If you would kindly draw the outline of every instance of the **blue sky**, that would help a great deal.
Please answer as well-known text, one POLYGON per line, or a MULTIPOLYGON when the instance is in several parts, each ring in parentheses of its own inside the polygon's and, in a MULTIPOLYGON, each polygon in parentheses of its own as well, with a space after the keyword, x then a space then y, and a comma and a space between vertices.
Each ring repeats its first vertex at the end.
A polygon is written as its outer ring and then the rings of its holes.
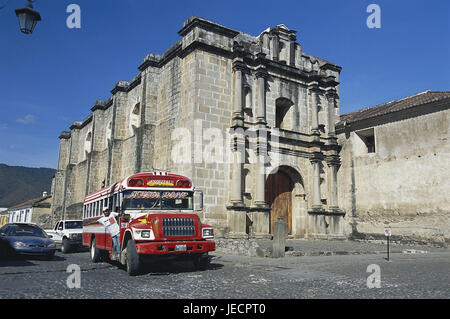
MULTIPOLYGON (((108 98, 115 83, 120 80, 130 80, 139 73, 137 68, 148 52, 162 53, 179 39, 178 31, 189 16, 196 15, 256 36, 267 28, 282 24, 297 31, 297 39, 306 53, 314 55, 342 66, 340 92, 341 114, 397 99, 427 90, 450 90, 450 0, 369 1, 361 0, 255 1, 191 0, 187 1, 107 0, 37 0, 35 7, 43 17, 32 35, 20 34, 14 9, 25 6, 26 0, 9 0, 6 7, 0 10, 0 164, 56 168, 59 144, 58 135, 76 120, 82 120, 89 114, 95 100, 108 98), (381 7, 381 29, 369 29, 366 24, 367 6, 373 2, 381 7), (68 29, 66 7, 73 2, 81 7, 81 29, 68 29)), ((6 0, 0 0, 1 7, 6 0)))

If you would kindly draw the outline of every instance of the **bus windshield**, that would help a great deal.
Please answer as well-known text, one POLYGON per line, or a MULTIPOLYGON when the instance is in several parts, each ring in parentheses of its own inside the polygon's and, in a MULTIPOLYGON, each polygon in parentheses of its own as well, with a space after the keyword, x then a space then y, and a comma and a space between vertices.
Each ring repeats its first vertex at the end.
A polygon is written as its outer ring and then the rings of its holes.
POLYGON ((123 208, 133 210, 133 209, 168 210, 193 210, 193 192, 181 191, 125 191, 123 195, 123 199, 125 207, 123 208))

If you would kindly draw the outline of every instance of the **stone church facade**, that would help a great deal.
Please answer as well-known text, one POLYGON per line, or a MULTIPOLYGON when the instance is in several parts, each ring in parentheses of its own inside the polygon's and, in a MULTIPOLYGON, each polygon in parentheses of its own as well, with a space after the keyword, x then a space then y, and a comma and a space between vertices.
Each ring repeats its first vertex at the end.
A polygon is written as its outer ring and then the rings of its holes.
POLYGON ((181 38, 162 55, 150 54, 144 59, 135 78, 128 82, 119 80, 113 88, 109 99, 96 101, 84 121, 74 122, 69 131, 61 132, 58 166, 53 182, 53 196, 52 211, 54 218, 81 218, 83 198, 88 194, 136 172, 160 170, 184 175, 192 179, 195 186, 204 192, 204 208, 199 214, 203 221, 214 226, 218 237, 241 238, 270 237, 274 222, 281 214, 285 219, 289 236, 295 238, 319 238, 344 237, 344 213, 338 201, 338 170, 341 164, 335 126, 339 119, 339 66, 304 52, 297 40, 297 32, 282 25, 267 29, 256 37, 198 17, 189 17, 179 32, 181 38))

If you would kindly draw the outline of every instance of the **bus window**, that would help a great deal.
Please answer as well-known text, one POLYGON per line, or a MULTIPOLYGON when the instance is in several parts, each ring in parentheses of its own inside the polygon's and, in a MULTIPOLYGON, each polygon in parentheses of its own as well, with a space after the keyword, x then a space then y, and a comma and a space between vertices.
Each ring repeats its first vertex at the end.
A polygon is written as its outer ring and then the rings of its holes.
POLYGON ((117 194, 118 193, 114 194, 113 199, 113 210, 116 212, 118 212, 118 205, 117 194))

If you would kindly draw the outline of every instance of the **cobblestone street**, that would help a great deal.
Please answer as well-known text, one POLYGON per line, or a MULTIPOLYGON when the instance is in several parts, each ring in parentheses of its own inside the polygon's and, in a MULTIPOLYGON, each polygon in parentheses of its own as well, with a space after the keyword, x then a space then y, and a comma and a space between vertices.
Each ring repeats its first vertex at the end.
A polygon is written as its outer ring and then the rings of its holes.
POLYGON ((215 252, 212 256, 211 264, 206 271, 196 271, 191 263, 183 262, 161 265, 148 265, 140 276, 130 277, 113 263, 103 263, 93 264, 90 260, 88 252, 73 253, 64 255, 58 252, 52 261, 37 259, 0 261, 0 299, 33 298, 47 298, 68 299, 72 298, 91 299, 99 298, 180 299, 303 299, 334 298, 450 298, 450 292, 450 255, 447 249, 424 254, 394 253, 390 262, 386 261, 384 255, 378 254, 323 256, 290 256, 280 259, 238 256, 215 252), (367 278, 372 274, 366 270, 371 263, 380 266, 381 287, 368 289, 367 278), (80 288, 69 288, 66 282, 72 273, 66 271, 71 263, 80 266, 80 288))

